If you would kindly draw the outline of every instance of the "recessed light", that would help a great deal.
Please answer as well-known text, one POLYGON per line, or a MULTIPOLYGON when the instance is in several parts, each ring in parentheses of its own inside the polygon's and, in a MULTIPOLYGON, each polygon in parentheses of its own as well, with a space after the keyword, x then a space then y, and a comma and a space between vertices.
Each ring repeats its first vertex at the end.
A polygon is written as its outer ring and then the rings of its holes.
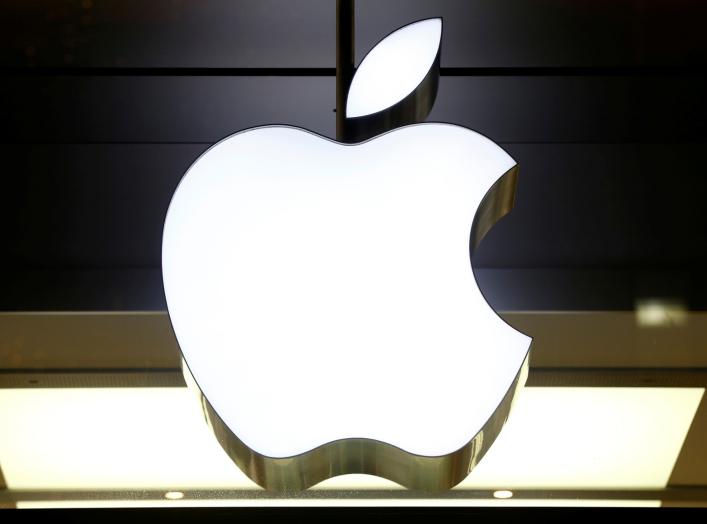
POLYGON ((509 499, 513 497, 513 492, 509 490, 497 490, 493 492, 493 497, 497 499, 509 499))
POLYGON ((687 323, 688 313, 686 305, 681 301, 665 299, 648 299, 644 300, 639 300, 636 305, 636 320, 639 327, 660 327, 683 326, 687 323))

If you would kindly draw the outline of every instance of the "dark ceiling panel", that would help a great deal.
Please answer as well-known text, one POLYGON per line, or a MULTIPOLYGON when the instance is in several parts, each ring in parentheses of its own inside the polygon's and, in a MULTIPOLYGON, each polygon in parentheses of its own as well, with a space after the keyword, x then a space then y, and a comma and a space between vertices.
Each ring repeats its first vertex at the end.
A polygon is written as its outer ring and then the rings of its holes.
POLYGON ((446 77, 441 80, 437 99, 428 120, 453 122, 476 130, 497 141, 508 142, 663 142, 703 140, 707 138, 707 103, 700 93, 707 91, 707 77, 621 76, 613 77, 591 76, 518 76, 514 77, 446 77))
MULTIPOLYGON (((51 76, 47 77, 6 77, 0 88, 0 115, 4 124, 0 130, 0 141, 12 142, 214 142, 236 131, 257 125, 283 123, 305 127, 328 136, 335 132, 335 92, 334 77, 81 77, 51 76)), ((707 140, 707 76, 614 76, 610 77, 576 76, 496 76, 491 77, 442 77, 435 106, 429 119, 468 126, 498 141, 509 142, 659 142, 707 140)))
MULTIPOLYGON (((701 268, 707 265, 707 215, 704 211, 707 177, 703 176, 704 144, 680 145, 634 145, 512 144, 504 146, 521 165, 516 208, 490 231, 480 248, 475 261, 479 267, 634 268, 701 268)), ((4 265, 19 268, 86 268, 159 267, 162 227, 170 197, 185 170, 207 145, 7 145, 0 148, 7 167, 3 177, 2 222, 5 229, 0 259, 4 265)))
POLYGON ((707 40, 704 36, 704 23, 707 18, 707 4, 699 0, 660 0, 652 1, 620 0, 526 0, 475 0, 356 0, 357 57, 358 61, 381 38, 397 27, 418 19, 440 16, 444 18, 444 35, 441 65, 445 67, 527 67, 610 66, 707 65, 707 40))
POLYGON ((16 267, 152 267, 160 265, 161 230, 171 196, 184 172, 207 146, 201 145, 63 145, 59 146, 7 146, 0 149, 11 157, 12 173, 4 182, 3 207, 12 241, 3 244, 3 261, 13 260, 16 267))
MULTIPOLYGON (((182 0, 52 1, 5 0, 0 15, 0 66, 153 67, 334 67, 335 47, 334 0, 182 0)), ((703 28, 707 7, 700 0, 662 0, 651 2, 628 0, 577 0, 570 2, 555 0, 475 0, 356 0, 357 54, 359 61, 377 40, 401 25, 424 17, 444 16, 445 25, 442 65, 448 67, 632 66, 679 65, 690 66, 707 64, 707 48, 703 28)))
POLYGON ((504 147, 520 164, 520 172, 515 209, 489 232, 477 254, 476 263, 483 267, 627 268, 646 269, 654 267, 699 269, 707 266, 707 214, 704 210, 704 196, 707 192, 707 181, 703 169, 705 144, 678 145, 654 144, 647 145, 635 144, 509 144, 504 147))
POLYGON ((22 0, 4 0, 0 15, 0 64, 4 66, 165 67, 333 67, 335 59, 335 2, 328 0, 240 0, 232 1, 210 0, 187 1, 177 0, 80 0, 66 1, 44 0, 29 2, 22 0))
POLYGON ((137 142, 214 142, 239 130, 263 124, 280 123, 302 126, 323 134, 333 134, 335 126, 335 78, 326 77, 37 77, 6 78, 0 89, 0 113, 5 123, 0 132, 3 141, 137 142))
MULTIPOLYGON (((329 136, 334 133, 335 80, 332 75, 335 45, 333 0, 69 1, 63 2, 6 0, 0 12, 0 142, 4 159, 0 207, 3 241, 0 245, 0 308, 163 308, 159 264, 162 221, 172 192, 187 166, 210 144, 243 128, 271 123, 298 125, 329 136), (295 68, 311 68, 300 76, 228 76, 246 72, 226 70, 210 73, 207 68, 266 68, 258 74, 295 74, 295 68)), ((707 40, 704 36, 707 3, 695 0, 578 0, 574 1, 356 0, 358 59, 381 37, 401 25, 420 18, 443 15, 445 23, 442 64, 446 69, 431 119, 466 125, 504 144, 522 166, 516 209, 490 232, 475 259, 502 308, 631 308, 637 282, 649 282, 647 289, 690 298, 692 307, 707 308, 707 216, 702 209, 707 180, 701 173, 707 133, 707 40), (670 276, 656 288, 652 271, 670 276)))

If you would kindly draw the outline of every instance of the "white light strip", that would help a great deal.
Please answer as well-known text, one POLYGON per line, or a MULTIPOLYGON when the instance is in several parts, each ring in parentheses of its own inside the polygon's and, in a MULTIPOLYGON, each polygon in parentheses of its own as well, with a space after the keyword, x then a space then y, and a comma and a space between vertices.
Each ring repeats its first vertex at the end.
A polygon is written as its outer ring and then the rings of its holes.
MULTIPOLYGON (((259 489, 232 463, 205 425, 199 407, 187 388, 85 389, 0 389, 0 462, 10 490, 96 490, 107 489, 181 491, 217 489, 248 490, 259 489)), ((501 436, 469 477, 455 489, 660 489, 664 488, 704 391, 700 388, 524 388, 501 436)), ((394 483, 366 475, 350 475, 329 479, 314 489, 397 489, 394 483)), ((193 504, 194 500, 163 501, 193 504)), ((248 501, 259 506, 261 501, 248 501)))
POLYGON ((494 485, 500 489, 665 489, 705 388, 524 388, 506 426, 485 457, 457 489, 472 489, 494 485))
POLYGON ((21 490, 60 490, 145 489, 156 488, 166 491, 183 491, 185 487, 203 486, 207 489, 233 487, 240 489, 257 488, 232 462, 209 431, 191 391, 186 388, 88 388, 84 389, 0 389, 0 462, 9 488, 21 490))

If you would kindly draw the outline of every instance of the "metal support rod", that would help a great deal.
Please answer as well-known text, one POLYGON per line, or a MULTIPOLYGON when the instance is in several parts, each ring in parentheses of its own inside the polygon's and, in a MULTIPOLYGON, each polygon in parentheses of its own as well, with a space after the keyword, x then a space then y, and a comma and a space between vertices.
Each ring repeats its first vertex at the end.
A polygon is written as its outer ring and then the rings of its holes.
POLYGON ((336 138, 340 141, 346 141, 346 129, 345 108, 348 91, 355 70, 355 53, 354 0, 337 0, 336 7, 336 138))

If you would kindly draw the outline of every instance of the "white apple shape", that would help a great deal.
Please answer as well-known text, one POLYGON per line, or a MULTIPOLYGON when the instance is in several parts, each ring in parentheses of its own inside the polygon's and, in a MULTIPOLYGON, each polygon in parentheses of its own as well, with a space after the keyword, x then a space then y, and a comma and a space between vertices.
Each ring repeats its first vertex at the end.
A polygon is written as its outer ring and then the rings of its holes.
POLYGON ((342 144, 302 129, 288 126, 265 126, 239 132, 217 143, 198 158, 183 177, 171 201, 164 226, 162 264, 168 311, 189 377, 193 377, 213 419, 218 420, 217 436, 232 457, 254 480, 267 487, 305 487, 341 472, 377 473, 413 487, 448 486, 462 479, 487 447, 482 429, 492 441, 506 417, 514 389, 523 382, 531 339, 506 324, 485 301, 475 281, 469 257, 470 232, 480 205, 502 176, 515 170, 516 162, 491 140, 469 129, 450 124, 426 123, 405 126, 359 144, 342 144), (464 449, 463 471, 443 474, 453 480, 421 480, 414 464, 428 458, 459 456, 464 449), (412 460, 405 474, 399 473, 401 456, 412 460), (277 473, 268 473, 269 461, 275 461, 277 473))
POLYGON ((357 118, 386 110, 405 98, 423 81, 438 58, 442 35, 442 18, 433 18, 418 21, 407 25, 393 32, 380 41, 365 57, 357 69, 348 91, 346 103, 346 118, 357 118))

